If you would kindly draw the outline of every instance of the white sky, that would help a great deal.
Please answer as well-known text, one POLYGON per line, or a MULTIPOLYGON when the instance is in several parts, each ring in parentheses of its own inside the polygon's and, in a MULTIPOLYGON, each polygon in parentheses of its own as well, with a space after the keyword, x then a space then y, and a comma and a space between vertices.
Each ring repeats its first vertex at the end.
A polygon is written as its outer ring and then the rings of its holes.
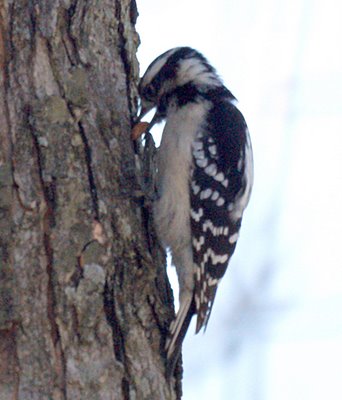
POLYGON ((165 1, 143 0, 137 3, 140 15, 137 27, 142 41, 138 55, 142 73, 156 56, 170 48, 181 45, 189 45, 201 51, 216 68, 233 94, 237 97, 250 129, 255 155, 255 185, 251 203, 245 215, 241 237, 229 270, 219 288, 216 302, 206 334, 194 336, 191 329, 184 344, 184 400, 227 400, 309 400, 342 398, 342 263, 341 259, 342 183, 342 2, 335 0, 273 0, 214 0, 210 1, 182 0, 165 1))

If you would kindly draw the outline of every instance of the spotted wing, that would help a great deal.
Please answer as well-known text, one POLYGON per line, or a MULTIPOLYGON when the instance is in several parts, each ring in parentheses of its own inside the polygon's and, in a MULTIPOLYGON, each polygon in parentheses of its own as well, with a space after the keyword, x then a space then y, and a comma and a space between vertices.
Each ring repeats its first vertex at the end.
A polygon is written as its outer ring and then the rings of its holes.
POLYGON ((225 273, 230 258, 234 252, 241 224, 242 213, 248 201, 251 183, 248 168, 248 132, 243 116, 232 103, 222 102, 215 105, 209 112, 208 123, 202 131, 198 133, 192 147, 193 161, 194 168, 192 173, 190 194, 191 204, 191 221, 193 258, 195 266, 195 303, 197 315, 197 322, 196 333, 207 324, 215 297, 218 283, 225 273))

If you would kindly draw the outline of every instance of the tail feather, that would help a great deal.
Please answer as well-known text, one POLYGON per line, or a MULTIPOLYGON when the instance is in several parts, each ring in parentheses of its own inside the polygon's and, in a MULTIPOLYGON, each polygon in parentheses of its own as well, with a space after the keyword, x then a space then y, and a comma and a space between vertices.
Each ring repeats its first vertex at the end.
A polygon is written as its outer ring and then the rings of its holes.
POLYGON ((175 320, 171 323, 170 330, 170 337, 166 340, 167 361, 167 365, 166 369, 168 378, 172 376, 178 359, 181 351, 183 341, 189 326, 191 319, 194 314, 195 310, 195 304, 193 298, 189 296, 186 300, 182 302, 176 316, 175 320))
POLYGON ((212 287, 207 287, 207 290, 206 295, 209 300, 210 298, 210 301, 202 301, 202 303, 199 297, 197 300, 196 308, 197 318, 196 329, 195 333, 197 334, 203 327, 205 332, 211 313, 216 294, 217 289, 217 285, 212 287))

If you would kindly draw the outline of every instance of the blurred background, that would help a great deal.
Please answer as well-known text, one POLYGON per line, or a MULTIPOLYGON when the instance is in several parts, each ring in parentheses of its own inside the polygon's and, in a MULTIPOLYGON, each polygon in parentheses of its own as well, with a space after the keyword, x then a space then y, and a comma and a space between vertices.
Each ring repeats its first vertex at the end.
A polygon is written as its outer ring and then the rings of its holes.
MULTIPOLYGON (((227 86, 238 99, 240 108, 248 123, 254 149, 255 169, 255 184, 250 204, 245 214, 240 238, 228 271, 220 285, 206 334, 194 335, 194 324, 184 342, 184 400, 295 400, 342 399, 342 259, 341 254, 342 188, 342 3, 337 0, 247 0, 243 1, 231 0, 142 0, 138 2, 139 16, 137 27, 141 40, 138 55, 142 74, 155 57, 174 46, 188 45, 202 52, 216 68, 227 86)), ((160 128, 152 132, 159 136, 160 128)))

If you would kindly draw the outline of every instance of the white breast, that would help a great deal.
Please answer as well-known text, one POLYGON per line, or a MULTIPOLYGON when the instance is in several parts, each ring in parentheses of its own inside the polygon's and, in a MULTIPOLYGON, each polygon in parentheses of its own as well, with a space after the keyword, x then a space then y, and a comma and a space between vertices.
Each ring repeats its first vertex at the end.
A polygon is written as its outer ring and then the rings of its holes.
POLYGON ((191 103, 181 108, 171 107, 168 113, 158 154, 157 168, 158 166, 157 181, 158 191, 160 198, 155 202, 154 211, 154 217, 158 235, 165 247, 169 247, 174 251, 189 244, 191 235, 190 228, 190 210, 189 183, 192 165, 192 155, 191 146, 196 136, 202 129, 203 122, 209 107, 205 101, 200 103, 191 103))

